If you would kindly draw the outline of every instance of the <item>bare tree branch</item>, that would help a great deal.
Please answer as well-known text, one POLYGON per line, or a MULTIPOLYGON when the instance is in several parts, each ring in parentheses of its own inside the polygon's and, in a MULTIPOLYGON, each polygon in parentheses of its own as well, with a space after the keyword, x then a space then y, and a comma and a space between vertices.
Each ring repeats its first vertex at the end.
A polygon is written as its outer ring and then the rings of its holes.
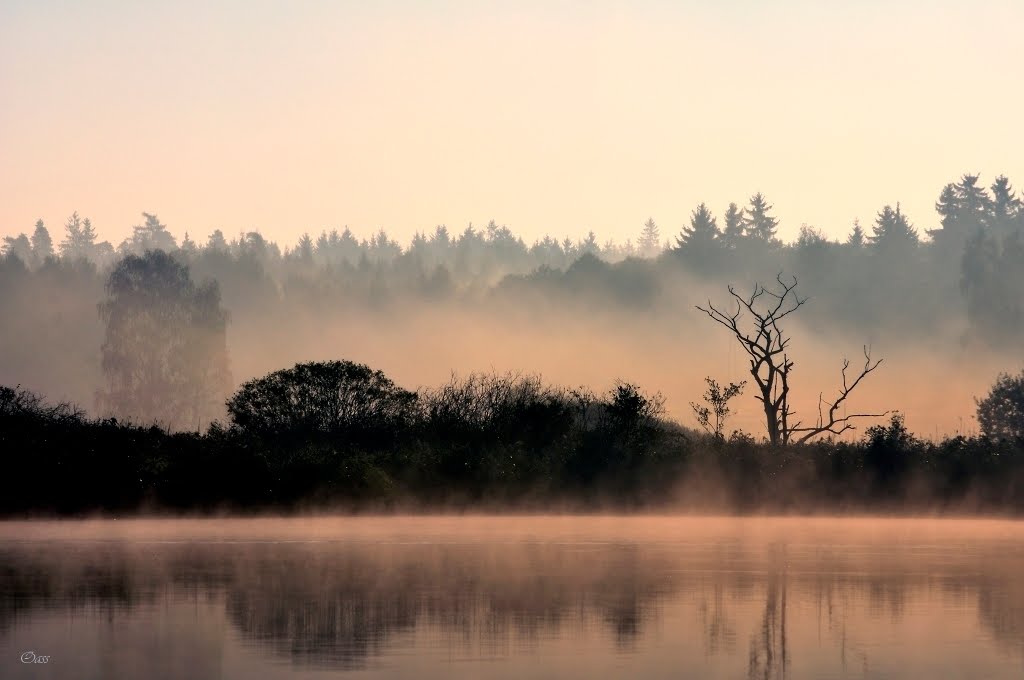
POLYGON ((787 282, 781 273, 776 278, 778 287, 774 290, 757 283, 748 297, 740 296, 730 284, 727 289, 735 304, 735 311, 725 311, 714 306, 709 299, 706 307, 698 305, 697 309, 730 331, 750 357, 750 371, 760 392, 754 396, 763 406, 769 438, 773 445, 787 444, 794 435, 799 434, 798 444, 825 433, 840 434, 855 427, 849 421, 858 418, 883 416, 887 414, 861 413, 839 416, 839 410, 862 380, 882 363, 880 359, 873 362, 868 347, 864 347, 865 365, 851 383, 847 374, 850 362, 844 359, 842 374, 842 388, 834 401, 828 402, 819 394, 818 420, 815 426, 804 426, 801 421, 790 424, 790 417, 796 414, 789 406, 790 388, 789 375, 794 365, 787 353, 790 341, 780 325, 780 321, 795 312, 809 300, 796 293, 797 277, 787 282), (744 323, 748 315, 750 323, 744 323))
POLYGON ((837 417, 839 408, 861 381, 882 363, 881 359, 872 363, 869 347, 863 346, 865 364, 852 384, 848 383, 847 370, 850 365, 849 359, 844 359, 842 371, 842 387, 838 396, 833 402, 828 402, 819 395, 819 416, 818 423, 815 427, 791 428, 790 433, 804 432, 797 442, 803 443, 816 436, 827 433, 838 435, 856 428, 850 422, 853 418, 880 417, 888 415, 889 411, 878 413, 858 413, 837 417), (828 405, 827 423, 822 414, 822 404, 828 405))

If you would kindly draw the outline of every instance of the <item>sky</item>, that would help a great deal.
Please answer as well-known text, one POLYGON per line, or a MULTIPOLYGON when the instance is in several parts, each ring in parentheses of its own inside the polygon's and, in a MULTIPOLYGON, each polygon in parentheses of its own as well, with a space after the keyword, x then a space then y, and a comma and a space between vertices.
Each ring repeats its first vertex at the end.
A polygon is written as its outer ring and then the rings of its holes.
POLYGON ((156 213, 178 238, 186 231, 200 243, 218 227, 229 236, 254 229, 286 246, 304 233, 345 226, 366 237, 381 227, 401 242, 443 223, 453 230, 497 220, 530 242, 545 235, 581 237, 593 229, 600 240, 635 238, 648 216, 656 219, 665 237, 678 232, 701 200, 719 214, 760 190, 774 204, 783 240, 792 240, 805 222, 841 239, 857 217, 866 225, 883 205, 899 201, 919 230, 937 226, 934 203, 942 186, 965 172, 980 173, 987 184, 1000 173, 1024 187, 1023 3, 1018 0, 762 1, 570 0, 310 2, 149 2, 0 0, 0 237, 28 231, 42 217, 58 241, 63 222, 73 210, 91 218, 101 238, 118 245, 145 211, 156 213))

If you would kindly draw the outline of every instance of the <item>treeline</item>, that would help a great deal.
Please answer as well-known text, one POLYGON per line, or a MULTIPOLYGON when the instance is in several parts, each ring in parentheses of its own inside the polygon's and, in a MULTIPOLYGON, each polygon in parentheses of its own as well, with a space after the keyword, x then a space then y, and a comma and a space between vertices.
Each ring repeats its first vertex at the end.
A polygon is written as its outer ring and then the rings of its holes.
MULTIPOLYGON (((847 242, 835 243, 808 226, 791 245, 779 242, 771 205, 761 194, 726 210, 722 225, 706 206, 699 206, 673 246, 651 258, 627 257, 615 263, 612 250, 545 240, 530 247, 496 224, 453 237, 443 227, 402 249, 385 235, 358 241, 353 235, 324 233, 283 251, 253 231, 228 243, 217 231, 205 246, 178 240, 150 213, 121 247, 96 249, 97 232, 88 220, 72 216, 58 245, 42 224, 30 236, 9 237, 0 265, 0 314, 12 331, 0 335, 0 384, 17 384, 84 405, 94 414, 159 424, 168 431, 202 429, 225 415, 223 403, 240 381, 307 357, 363 354, 370 330, 443 335, 465 345, 464 328, 490 329, 482 356, 502 360, 501 332, 514 323, 535 335, 577 324, 604 346, 620 337, 642 344, 650 333, 685 334, 679 356, 665 356, 663 362, 693 362, 703 337, 691 312, 728 283, 774 280, 780 271, 795 275, 815 303, 802 312, 800 322, 827 343, 852 335, 858 344, 909 344, 944 361, 964 362, 985 351, 1013 352, 1024 339, 1024 248, 1021 239, 1022 204, 1004 177, 987 189, 972 174, 944 188, 937 204, 941 223, 924 243, 900 206, 883 208, 870 230, 856 226, 847 242)), ((638 241, 653 246, 663 242, 658 226, 649 219, 638 241)), ((394 351, 414 351, 432 344, 412 336, 394 351)))
POLYGON ((70 405, 50 405, 22 388, 0 388, 0 450, 4 450, 0 511, 5 515, 151 511, 162 512, 512 508, 524 509, 681 508, 723 511, 974 511, 1014 514, 1024 509, 1024 378, 1003 377, 988 399, 992 436, 925 442, 908 431, 898 413, 885 425, 868 428, 859 442, 826 441, 774 448, 738 431, 727 438, 690 431, 664 417, 662 398, 623 382, 602 394, 547 385, 535 376, 476 374, 416 393, 395 385, 387 376, 364 365, 343 361, 301 364, 247 382, 227 401, 228 422, 212 424, 204 433, 173 433, 109 419, 92 419, 70 405))
POLYGON ((230 240, 218 229, 201 243, 186 235, 179 241, 154 214, 143 213, 143 221, 117 248, 99 238, 91 222, 74 214, 67 222, 59 244, 40 220, 31 234, 6 237, 0 282, 6 292, 38 298, 56 278, 79 285, 83 275, 58 272, 82 257, 96 267, 92 289, 101 287, 107 271, 128 255, 163 249, 188 266, 198 281, 210 277, 219 283, 227 309, 235 316, 280 307, 325 310, 342 305, 377 309, 399 299, 425 303, 443 300, 517 299, 570 300, 593 298, 628 309, 668 308, 680 304, 676 274, 711 281, 771 278, 781 271, 793 272, 821 300, 818 323, 912 333, 967 326, 963 341, 1005 345, 1024 338, 1024 209, 1008 178, 1000 176, 987 188, 970 173, 943 188, 936 203, 938 226, 920 231, 898 205, 882 207, 871 225, 854 224, 845 242, 829 240, 817 227, 803 225, 795 242, 783 243, 777 237, 779 224, 766 197, 755 193, 744 206, 732 202, 718 217, 704 203, 695 208, 688 223, 673 234, 649 219, 634 241, 601 243, 592 232, 583 240, 547 237, 529 244, 492 220, 483 230, 470 226, 456 234, 442 224, 429 233, 419 233, 404 247, 382 230, 368 238, 359 238, 347 228, 303 235, 295 245, 282 247, 251 230, 230 240))

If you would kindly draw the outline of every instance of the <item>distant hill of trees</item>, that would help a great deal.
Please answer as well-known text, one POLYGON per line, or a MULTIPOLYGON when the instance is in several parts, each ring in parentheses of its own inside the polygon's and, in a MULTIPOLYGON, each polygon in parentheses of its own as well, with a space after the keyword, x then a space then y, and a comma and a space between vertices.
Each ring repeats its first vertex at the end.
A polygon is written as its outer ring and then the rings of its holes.
POLYGON ((329 306, 339 300, 381 305, 393 298, 410 296, 425 301, 508 291, 598 295, 630 305, 654 303, 666 277, 677 271, 715 280, 771 278, 780 271, 794 272, 816 297, 828 301, 838 323, 921 330, 956 313, 971 325, 971 338, 996 343, 1016 342, 1024 330, 1024 207, 1007 177, 1000 176, 986 189, 977 175, 967 174, 941 189, 936 204, 938 226, 919 230, 899 206, 883 206, 867 228, 855 222, 845 242, 830 241, 818 228, 802 225, 794 243, 782 243, 776 236, 779 224, 766 197, 756 193, 742 206, 732 202, 719 218, 703 203, 695 208, 688 222, 666 237, 652 218, 641 226, 636 241, 601 243, 592 231, 582 241, 548 236, 529 244, 493 220, 481 230, 471 225, 456 234, 441 224, 430 233, 418 233, 403 247, 383 230, 361 239, 346 228, 302 235, 296 244, 282 247, 252 230, 229 239, 218 229, 200 243, 185 232, 180 242, 154 214, 145 213, 131 235, 116 247, 99 238, 90 220, 75 213, 66 221, 59 244, 40 220, 32 233, 4 238, 0 283, 7 293, 36 271, 43 277, 76 277, 52 272, 82 258, 93 264, 99 282, 120 259, 159 248, 190 267, 198 282, 210 277, 219 283, 228 309, 236 314, 249 304, 261 308, 276 302, 329 306))
POLYGON ((899 205, 882 207, 871 225, 854 224, 844 242, 831 240, 815 227, 803 225, 795 242, 781 243, 771 202, 759 193, 717 215, 704 203, 695 207, 688 223, 666 231, 651 218, 639 225, 636 242, 600 243, 592 232, 583 240, 544 238, 529 245, 497 222, 452 233, 444 224, 402 246, 383 231, 362 239, 346 229, 303 235, 294 245, 281 247, 253 231, 229 239, 218 229, 199 244, 186 232, 179 241, 155 214, 143 213, 131 236, 116 247, 101 240, 90 220, 74 212, 57 235, 39 220, 31 233, 5 238, 0 265, 0 313, 14 331, 0 335, 0 380, 29 375, 51 393, 64 384, 88 385, 100 413, 193 429, 225 415, 221 405, 232 389, 229 332, 236 329, 235 342, 259 343, 261 332, 271 328, 304 328, 307 335, 344 312, 349 320, 375 314, 397 316, 408 310, 554 310, 556 314, 672 317, 702 301, 694 285, 773 280, 781 271, 799 277, 801 289, 816 300, 803 319, 813 328, 856 335, 858 344, 887 336, 919 343, 1011 352, 1024 340, 1024 206, 1006 177, 998 177, 987 189, 976 175, 965 175, 938 192, 936 228, 918 229, 899 205), (159 376, 170 392, 139 392, 139 375, 159 376), (177 330, 157 333, 155 322, 177 330))

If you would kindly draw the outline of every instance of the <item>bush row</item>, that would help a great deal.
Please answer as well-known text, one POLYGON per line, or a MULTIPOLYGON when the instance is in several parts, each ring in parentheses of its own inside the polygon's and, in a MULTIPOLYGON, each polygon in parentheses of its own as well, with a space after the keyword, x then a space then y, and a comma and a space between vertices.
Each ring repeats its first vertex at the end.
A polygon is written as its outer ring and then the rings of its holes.
POLYGON ((775 448, 740 432, 725 440, 692 432, 663 417, 663 399, 624 382, 601 394, 546 385, 536 375, 471 375, 419 393, 402 389, 380 372, 350 361, 301 364, 244 384, 228 402, 229 423, 212 425, 205 433, 171 433, 159 427, 90 418, 70 405, 51 405, 21 388, 0 387, 0 445, 6 474, 0 476, 0 511, 3 515, 156 512, 482 509, 688 509, 714 511, 963 511, 1016 512, 1024 506, 1024 441, 956 437, 938 443, 922 441, 907 430, 898 414, 886 425, 869 428, 858 443, 829 441, 775 448))

